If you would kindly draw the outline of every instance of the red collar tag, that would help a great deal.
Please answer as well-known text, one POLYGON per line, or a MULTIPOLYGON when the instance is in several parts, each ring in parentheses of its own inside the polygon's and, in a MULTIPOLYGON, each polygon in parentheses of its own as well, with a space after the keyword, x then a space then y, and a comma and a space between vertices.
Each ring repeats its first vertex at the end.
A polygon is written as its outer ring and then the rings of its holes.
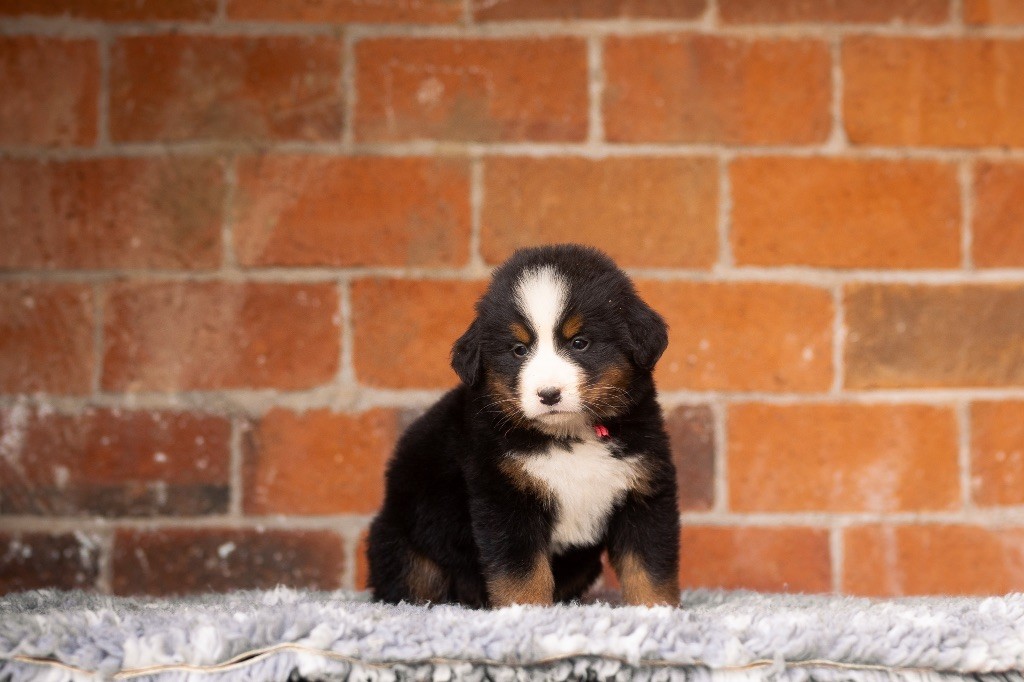
POLYGON ((606 439, 610 438, 610 433, 607 427, 603 425, 599 424, 594 424, 594 431, 598 438, 602 439, 606 439))

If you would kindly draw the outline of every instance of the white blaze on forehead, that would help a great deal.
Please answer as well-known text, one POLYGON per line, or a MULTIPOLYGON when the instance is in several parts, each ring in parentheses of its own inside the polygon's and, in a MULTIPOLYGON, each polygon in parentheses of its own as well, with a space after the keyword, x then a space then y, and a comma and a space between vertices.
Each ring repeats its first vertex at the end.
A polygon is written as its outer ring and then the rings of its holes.
POLYGON ((517 305, 534 332, 535 340, 530 355, 520 373, 519 383, 520 399, 525 415, 532 418, 552 411, 576 412, 580 410, 579 386, 581 375, 578 367, 557 351, 558 325, 564 314, 568 296, 568 283, 554 268, 548 266, 525 271, 516 285, 515 293, 517 305), (561 402, 553 406, 544 406, 536 393, 540 390, 554 388, 562 392, 561 402))

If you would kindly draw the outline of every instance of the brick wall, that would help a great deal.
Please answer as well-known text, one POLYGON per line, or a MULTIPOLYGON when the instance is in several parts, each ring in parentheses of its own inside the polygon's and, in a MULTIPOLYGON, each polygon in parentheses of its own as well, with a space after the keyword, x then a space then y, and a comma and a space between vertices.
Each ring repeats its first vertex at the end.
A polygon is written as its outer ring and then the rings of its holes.
POLYGON ((491 268, 519 245, 569 239, 597 244, 619 259, 672 326, 671 345, 657 372, 680 473, 684 585, 875 594, 1024 590, 1024 4, 1005 0, 0 0, 0 582, 0 591, 48 585, 150 594, 286 584, 332 588, 362 586, 361 538, 381 498, 383 465, 397 432, 455 380, 445 358, 491 268))

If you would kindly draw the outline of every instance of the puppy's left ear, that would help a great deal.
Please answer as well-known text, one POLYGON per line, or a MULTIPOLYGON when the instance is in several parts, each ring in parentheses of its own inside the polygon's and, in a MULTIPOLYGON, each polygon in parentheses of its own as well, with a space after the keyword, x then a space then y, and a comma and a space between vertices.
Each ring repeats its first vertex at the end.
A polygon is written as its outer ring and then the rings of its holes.
POLYGON ((481 371, 481 336, 479 319, 475 319, 468 329, 454 344, 451 353, 451 365, 461 381, 470 386, 474 385, 479 378, 481 371))
POLYGON ((668 344, 668 327, 662 317, 636 296, 626 308, 625 316, 631 340, 631 347, 634 363, 640 367, 651 371, 666 349, 668 344))

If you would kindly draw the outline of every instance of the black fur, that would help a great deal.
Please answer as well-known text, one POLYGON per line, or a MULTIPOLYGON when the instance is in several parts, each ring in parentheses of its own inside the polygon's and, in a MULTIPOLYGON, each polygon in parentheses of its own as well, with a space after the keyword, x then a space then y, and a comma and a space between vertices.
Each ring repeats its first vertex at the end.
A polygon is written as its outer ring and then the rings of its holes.
POLYGON ((597 250, 569 244, 520 250, 495 272, 488 290, 476 305, 477 317, 454 346, 450 363, 463 383, 447 394, 406 430, 387 469, 385 503, 370 529, 368 548, 371 587, 377 599, 389 602, 426 600, 489 607, 488 581, 495 576, 527 576, 539 552, 549 557, 555 587, 547 602, 578 599, 600 573, 600 552, 607 550, 613 562, 628 555, 639 561, 654 582, 677 585, 679 529, 674 468, 651 373, 667 344, 667 329, 663 319, 639 298, 631 282, 608 257, 597 250), (555 555, 549 545, 558 510, 549 498, 515 485, 501 463, 508 453, 537 453, 560 440, 510 416, 494 404, 494 386, 514 386, 521 361, 510 350, 515 343, 509 325, 525 322, 514 302, 513 288, 523 271, 543 265, 552 265, 570 282, 567 314, 581 314, 591 346, 575 360, 590 381, 611 367, 626 367, 628 401, 600 420, 609 431, 615 457, 639 456, 650 483, 642 490, 631 490, 608 517, 602 541, 588 547, 570 547, 555 555), (409 588, 414 562, 424 560, 441 571, 428 594, 409 588))

